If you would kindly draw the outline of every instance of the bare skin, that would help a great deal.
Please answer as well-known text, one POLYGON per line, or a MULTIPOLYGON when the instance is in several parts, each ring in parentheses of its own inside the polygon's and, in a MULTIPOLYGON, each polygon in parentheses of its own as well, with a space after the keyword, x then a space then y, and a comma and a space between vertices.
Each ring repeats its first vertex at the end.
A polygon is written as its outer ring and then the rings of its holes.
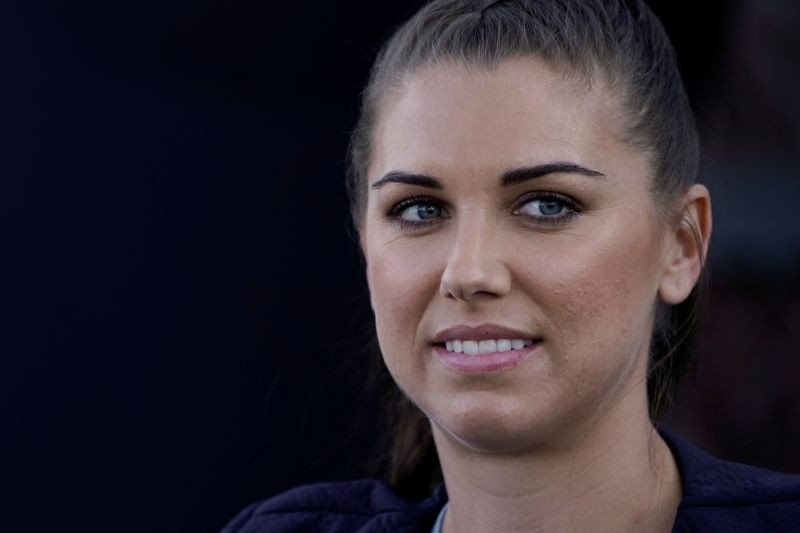
POLYGON ((590 432, 589 437, 576 448, 548 454, 495 454, 476 452, 454 442, 434 425, 436 440, 445 475, 450 503, 443 527, 443 532, 535 531, 666 532, 671 530, 681 495, 679 474, 670 451, 650 425, 646 412, 629 413, 619 410, 616 415, 632 415, 623 419, 625 431, 615 434, 616 424, 606 423, 590 432))
POLYGON ((445 533, 483 531, 670 531, 681 495, 679 474, 670 452, 648 419, 645 372, 656 301, 676 303, 686 298, 697 281, 711 228, 710 197, 704 186, 693 186, 675 202, 677 218, 667 218, 655 207, 648 155, 620 139, 624 110, 600 82, 588 86, 533 58, 510 60, 493 70, 441 64, 416 71, 386 97, 374 135, 366 216, 360 233, 379 341, 387 366, 397 383, 430 419, 451 502, 444 524, 445 533), (494 324, 519 331, 538 343, 534 351, 512 366, 490 371, 466 372, 446 365, 433 338, 449 327, 494 324), (503 185, 500 179, 517 168, 551 168, 541 176, 503 185), (700 231, 701 248, 681 219, 691 220, 700 231), (438 187, 415 180, 386 178, 423 175, 434 179, 438 187))

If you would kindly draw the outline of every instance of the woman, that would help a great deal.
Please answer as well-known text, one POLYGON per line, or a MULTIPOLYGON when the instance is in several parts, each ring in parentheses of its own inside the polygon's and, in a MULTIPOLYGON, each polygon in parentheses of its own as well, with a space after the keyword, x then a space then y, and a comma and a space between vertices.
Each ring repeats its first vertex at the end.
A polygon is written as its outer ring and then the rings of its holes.
POLYGON ((488 1, 436 0, 425 6, 392 36, 378 57, 363 97, 362 114, 352 139, 349 184, 353 217, 363 253, 381 353, 394 382, 414 407, 396 418, 393 486, 373 480, 303 487, 244 510, 225 531, 677 531, 790 530, 800 517, 800 479, 713 459, 654 424, 685 368, 692 310, 712 228, 709 190, 697 183, 699 150, 695 126, 669 42, 659 22, 640 0, 534 0, 488 1), (444 482, 423 500, 410 498, 434 478, 439 465, 444 482))

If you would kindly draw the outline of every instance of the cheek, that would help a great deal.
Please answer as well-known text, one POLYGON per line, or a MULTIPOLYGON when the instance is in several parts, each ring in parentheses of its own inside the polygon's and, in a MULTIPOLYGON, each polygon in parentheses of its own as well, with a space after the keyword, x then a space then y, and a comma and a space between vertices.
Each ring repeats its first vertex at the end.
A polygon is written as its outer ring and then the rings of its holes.
POLYGON ((545 259, 532 261, 522 277, 530 282, 527 291, 544 314, 546 332, 550 334, 560 356, 568 360, 561 363, 580 366, 575 371, 611 362, 621 357, 635 356, 642 341, 649 331, 649 320, 657 292, 655 250, 651 234, 646 227, 634 233, 611 227, 601 233, 594 233, 591 239, 560 240, 551 242, 545 259))
POLYGON ((377 333, 383 354, 388 366, 392 369, 404 361, 410 364, 414 359, 407 353, 413 349, 417 336, 417 328, 430 302, 438 293, 438 283, 436 257, 419 242, 412 240, 397 240, 385 244, 381 243, 370 249, 375 251, 367 256, 368 273, 371 303, 375 316, 377 333))

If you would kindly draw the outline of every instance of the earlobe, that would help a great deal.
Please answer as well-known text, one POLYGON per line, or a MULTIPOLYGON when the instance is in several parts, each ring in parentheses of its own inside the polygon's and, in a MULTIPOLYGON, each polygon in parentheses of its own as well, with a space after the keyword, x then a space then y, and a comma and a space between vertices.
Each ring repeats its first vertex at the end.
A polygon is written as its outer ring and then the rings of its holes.
POLYGON ((695 183, 681 199, 680 219, 669 232, 663 274, 659 288, 659 297, 665 303, 672 305, 680 303, 690 295, 699 278, 705 263, 712 227, 712 217, 710 193, 706 187, 695 183))

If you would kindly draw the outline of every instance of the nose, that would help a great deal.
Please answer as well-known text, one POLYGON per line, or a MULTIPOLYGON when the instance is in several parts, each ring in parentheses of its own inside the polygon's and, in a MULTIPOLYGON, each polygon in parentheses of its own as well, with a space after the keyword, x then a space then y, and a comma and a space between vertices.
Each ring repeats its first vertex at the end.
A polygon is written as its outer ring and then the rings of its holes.
POLYGON ((508 294, 511 288, 511 275, 502 257, 503 239, 497 233, 495 224, 488 210, 476 210, 462 215, 457 228, 455 240, 451 244, 445 268, 442 274, 439 292, 443 297, 468 302, 484 298, 495 298, 508 294))

